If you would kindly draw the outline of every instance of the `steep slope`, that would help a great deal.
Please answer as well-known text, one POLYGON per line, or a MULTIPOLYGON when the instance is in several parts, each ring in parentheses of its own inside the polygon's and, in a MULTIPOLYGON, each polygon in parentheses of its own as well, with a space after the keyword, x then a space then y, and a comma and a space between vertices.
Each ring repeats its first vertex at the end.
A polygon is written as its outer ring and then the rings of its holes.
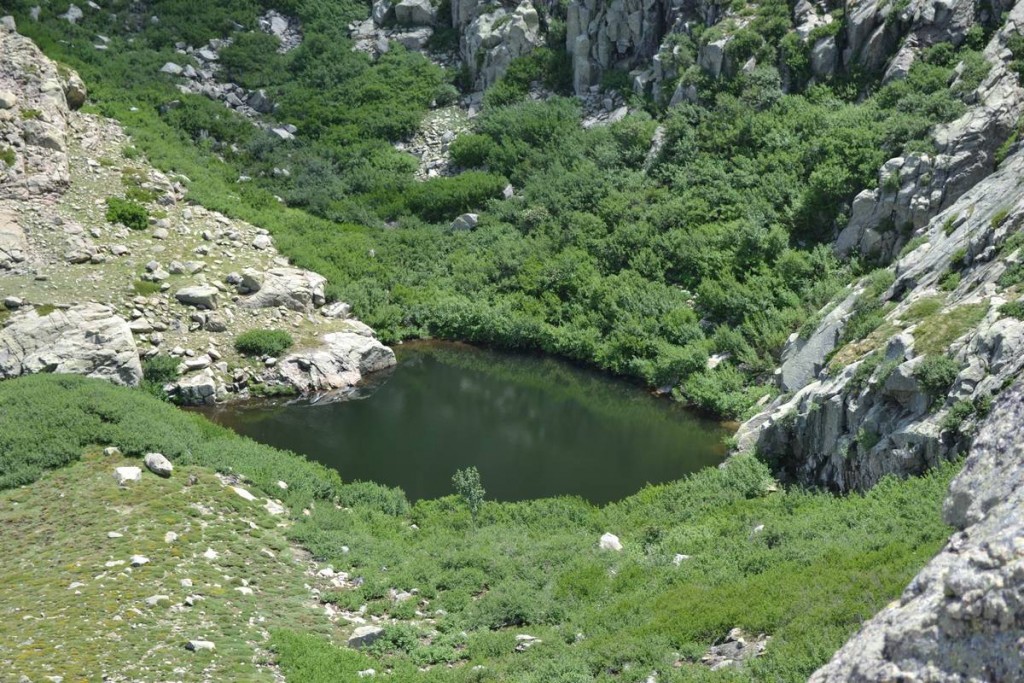
POLYGON ((17 33, 9 17, 0 26, 0 54, 7 56, 0 65, 0 322, 0 379, 41 371, 102 375, 123 384, 138 385, 143 379, 139 359, 169 359, 170 375, 159 378, 181 403, 206 403, 270 389, 296 392, 348 390, 365 374, 394 365, 394 355, 374 338, 373 330, 349 316, 351 307, 341 302, 326 306, 323 276, 295 267, 280 254, 267 231, 184 201, 190 180, 181 174, 166 174, 151 168, 117 122, 75 110, 85 102, 86 92, 77 74, 47 58, 32 41, 17 33), (250 329, 284 328, 293 335, 297 346, 280 359, 244 358, 233 346, 234 338, 250 329))
POLYGON ((830 663, 811 676, 811 683, 850 683, 901 680, 925 680, 940 683, 969 680, 1014 681, 1024 679, 1024 658, 1020 655, 1024 632, 1024 543, 1024 446, 1020 438, 1020 426, 1024 420, 1024 385, 1018 384, 1003 394, 980 430, 961 474, 952 482, 944 509, 944 519, 958 530, 940 554, 928 564, 906 589, 902 597, 865 624, 861 631, 838 652, 830 663))
POLYGON ((843 315, 827 317, 810 339, 819 339, 818 358, 808 362, 825 365, 818 375, 743 425, 738 436, 740 450, 755 450, 794 479, 843 490, 868 488, 886 474, 913 475, 966 451, 976 414, 1016 377, 1024 365, 1024 321, 1019 317, 1021 225, 1024 220, 1024 198, 1017 181, 1024 170, 1024 154, 1016 153, 925 227, 906 253, 889 269, 877 272, 865 286, 856 288, 836 309, 843 315), (943 370, 938 376, 928 376, 929 368, 943 370))

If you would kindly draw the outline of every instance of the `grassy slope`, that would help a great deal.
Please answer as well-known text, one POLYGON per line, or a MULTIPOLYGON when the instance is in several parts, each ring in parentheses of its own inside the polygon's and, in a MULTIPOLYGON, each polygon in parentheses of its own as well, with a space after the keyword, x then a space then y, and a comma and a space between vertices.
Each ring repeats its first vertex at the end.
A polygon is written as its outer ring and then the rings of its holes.
POLYGON ((0 493, 0 663, 6 674, 40 680, 43 675, 63 675, 65 680, 97 680, 100 674, 112 676, 109 680, 234 680, 275 681, 267 640, 270 627, 287 627, 309 633, 329 633, 330 625, 305 589, 307 562, 294 553, 277 518, 223 486, 207 468, 180 467, 169 480, 148 474, 138 483, 119 488, 111 475, 115 466, 139 464, 121 457, 103 457, 94 450, 81 462, 48 474, 31 486, 0 493), (188 652, 183 646, 189 638, 214 641, 215 652, 188 652), (137 553, 149 557, 151 563, 132 569, 128 559, 137 553), (194 607, 182 606, 186 596, 202 596, 194 607), (153 606, 146 603, 147 597, 168 596, 153 606), (245 583, 255 592, 250 596, 236 590, 245 583), (210 548, 220 555, 211 561, 202 555, 210 548), (181 586, 181 579, 191 579, 192 587, 181 586), (193 485, 186 484, 191 474, 199 480, 193 485), (118 532, 123 536, 109 539, 108 532, 118 532))
POLYGON ((29 485, 0 495, 0 586, 10 587, 0 604, 68 616, 68 621, 0 619, 0 662, 20 653, 27 665, 56 671, 69 661, 94 675, 104 667, 169 666, 181 655, 180 642, 193 634, 189 614, 130 610, 148 595, 163 593, 182 599, 175 582, 187 573, 207 584, 222 583, 205 607, 211 621, 203 635, 223 639, 217 655, 224 671, 254 669, 245 655, 260 656, 259 634, 268 629, 282 669, 292 681, 350 681, 362 669, 392 670, 395 680, 642 681, 654 669, 662 680, 800 680, 826 660, 859 623, 896 596, 917 569, 938 549, 948 533, 938 513, 953 465, 918 480, 885 482, 867 495, 842 498, 793 490, 771 492, 765 468, 749 458, 671 484, 649 488, 621 502, 598 509, 577 499, 553 499, 511 504, 485 503, 476 523, 455 497, 408 505, 401 493, 371 484, 343 484, 331 473, 296 456, 254 444, 143 394, 76 377, 34 376, 0 384, 0 486, 29 485), (312 551, 317 559, 364 581, 358 588, 329 591, 322 596, 338 610, 380 617, 387 633, 368 654, 335 648, 351 630, 346 623, 318 626, 295 596, 300 580, 281 552, 274 563, 260 549, 284 550, 282 533, 312 551), (119 445, 129 457, 157 449, 175 459, 180 471, 168 482, 148 476, 141 487, 118 491, 109 477, 111 462, 79 457, 107 444, 119 445), (182 476, 199 464, 244 475, 291 507, 295 525, 282 530, 199 470, 200 485, 182 488, 182 476), (774 637, 765 656, 741 671, 711 672, 697 662, 708 646, 735 626, 774 637), (96 581, 103 562, 144 551, 155 563, 133 572, 131 581, 96 581), (260 592, 256 608, 234 594, 226 577, 253 579, 260 592), (202 530, 202 516, 187 506, 198 495, 225 515, 202 530), (191 556, 221 543, 224 568, 214 573, 191 556), (605 530, 619 534, 626 549, 621 553, 600 552, 596 540, 605 530), (24 649, 26 629, 63 643, 63 648, 24 649), (544 641, 521 653, 515 650, 515 636, 526 632, 544 641), (179 555, 162 544, 167 529, 181 534, 179 555), (255 608, 268 618, 255 632, 244 626, 255 608), (416 599, 394 602, 390 590, 418 590, 416 599), (84 581, 83 598, 66 589, 74 579, 84 581), (692 556, 677 567, 671 562, 676 552, 692 556), (110 529, 126 533, 123 539, 105 539, 110 529), (130 618, 116 624, 109 621, 119 610, 130 618), (125 639, 108 647, 110 631, 125 639), (75 509, 75 527, 64 523, 75 509), (69 466, 44 475, 43 468, 69 466))

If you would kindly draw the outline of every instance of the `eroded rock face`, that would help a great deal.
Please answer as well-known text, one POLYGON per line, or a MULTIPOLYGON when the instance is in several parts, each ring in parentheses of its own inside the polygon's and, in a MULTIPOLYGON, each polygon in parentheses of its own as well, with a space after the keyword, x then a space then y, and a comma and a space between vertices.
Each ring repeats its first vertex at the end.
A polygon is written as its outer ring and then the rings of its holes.
POLYGON ((352 388, 360 382, 364 375, 386 369, 396 364, 394 352, 369 334, 357 332, 337 332, 324 335, 320 346, 287 356, 278 365, 278 371, 283 379, 305 393, 352 388))
POLYGON ((485 3, 475 4, 468 1, 452 3, 453 23, 462 27, 460 45, 461 58, 469 68, 471 77, 479 90, 494 84, 507 70, 513 59, 527 54, 543 43, 538 12, 528 0, 520 3, 513 10, 485 3))
POLYGON ((0 101, 0 199, 21 199, 63 191, 70 181, 67 150, 69 105, 76 109, 85 101, 86 89, 78 75, 68 70, 58 70, 56 64, 45 56, 31 40, 18 34, 6 21, 0 24, 0 101))
POLYGON ((0 210, 0 271, 15 269, 26 260, 28 251, 28 244, 25 234, 14 213, 0 210))
POLYGON ((958 529, 946 546, 910 583, 900 599, 870 620, 827 664, 810 678, 812 683, 858 683, 909 680, 949 683, 967 681, 1024 681, 1024 658, 1020 655, 1024 636, 1024 504, 1024 442, 1020 437, 1020 426, 1024 421, 1024 386, 1020 382, 1002 396, 978 434, 962 473, 954 480, 944 506, 944 520, 958 529))
POLYGON ((41 317, 34 310, 14 317, 6 327, 0 330, 0 380, 40 372, 79 374, 108 380, 118 385, 137 386, 143 377, 135 341, 125 320, 115 315, 111 308, 98 304, 83 304, 64 311, 58 310, 41 317))
MULTIPOLYGON (((1024 3, 1012 7, 1002 29, 995 34, 984 51, 985 58, 993 67, 977 91, 977 103, 965 114, 951 123, 938 126, 933 134, 936 154, 917 153, 891 159, 880 168, 877 188, 864 190, 854 200, 849 221, 838 237, 835 247, 840 256, 858 253, 890 262, 904 243, 898 231, 885 227, 909 225, 918 230, 996 169, 996 152, 1011 134, 1024 111, 1024 91, 1015 72, 1008 66, 1012 58, 1005 46, 1008 39, 1024 27, 1024 3)), ((934 5, 933 12, 949 12, 948 22, 943 24, 925 24, 918 28, 934 38, 948 32, 959 36, 970 23, 964 16, 971 3, 959 1, 948 5, 934 5)), ((856 19, 861 6, 857 6, 851 15, 856 19)), ((890 71, 898 65, 898 55, 890 66, 890 71)), ((848 31, 856 34, 855 24, 848 31)))

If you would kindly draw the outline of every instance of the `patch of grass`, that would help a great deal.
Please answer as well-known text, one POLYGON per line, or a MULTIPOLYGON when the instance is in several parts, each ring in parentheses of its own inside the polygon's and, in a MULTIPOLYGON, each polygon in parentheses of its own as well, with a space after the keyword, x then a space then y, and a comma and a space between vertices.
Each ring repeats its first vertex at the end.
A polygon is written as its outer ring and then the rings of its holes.
POLYGON ((17 678, 58 672, 67 680, 95 680, 106 670, 136 680, 240 680, 270 683, 275 680, 264 641, 266 628, 289 628, 326 638, 334 629, 321 611, 309 608, 308 576, 275 519, 262 508, 263 501, 247 502, 219 483, 210 469, 178 465, 169 480, 144 473, 141 481, 119 488, 112 477, 114 467, 140 464, 134 459, 101 456, 91 449, 82 462, 49 474, 31 486, 0 493, 0 629, 0 642, 4 643, 6 676, 17 678), (215 642, 213 653, 188 653, 183 643, 195 637, 215 642), (129 558, 140 553, 151 561, 138 568, 129 568, 129 558), (243 578, 256 594, 248 596, 236 591, 243 578), (202 598, 192 609, 181 604, 190 594, 202 598), (201 557, 209 547, 220 555, 214 561, 201 557), (150 606, 145 599, 162 594, 168 598, 150 606), (164 540, 167 532, 178 534, 172 542, 164 540), (181 579, 190 579, 192 587, 182 587, 181 579), (109 539, 112 530, 123 536, 109 539))
POLYGON ((133 288, 136 293, 143 296, 148 296, 160 292, 160 283, 151 281, 137 280, 133 284, 133 288))
POLYGON ((250 356, 278 356, 291 347, 294 343, 292 336, 285 330, 264 330, 254 329, 242 333, 235 339, 234 346, 239 353, 250 356))
POLYGON ((949 271, 939 283, 940 290, 947 292, 952 292, 959 286, 962 277, 960 273, 956 271, 949 271))
POLYGON ((1024 320, 1024 301, 1018 300, 1003 304, 999 310, 1000 314, 1024 320))
POLYGON ((901 317, 906 322, 916 322, 932 316, 940 311, 943 306, 943 297, 924 297, 913 302, 907 308, 901 317))
POLYGON ((1010 212, 1009 208, 1004 207, 996 211, 996 212, 992 217, 990 222, 993 229, 999 228, 1005 221, 1008 217, 1010 212))
POLYGON ((927 242, 928 240, 927 235, 919 235, 908 241, 901 249, 897 257, 901 259, 908 254, 912 252, 927 242))
POLYGON ((934 315, 922 321, 913 331, 915 339, 915 349, 919 354, 943 355, 952 343, 977 325, 987 314, 989 307, 987 302, 958 306, 945 313, 934 315))
POLYGON ((38 120, 42 118, 42 113, 40 110, 32 108, 23 108, 20 113, 22 120, 38 120))
POLYGON ((945 236, 949 236, 955 231, 956 223, 958 216, 950 214, 944 221, 943 224, 943 232, 945 236))
POLYGON ((4 147, 0 149, 0 161, 9 168, 14 166, 16 159, 16 155, 12 147, 4 147))

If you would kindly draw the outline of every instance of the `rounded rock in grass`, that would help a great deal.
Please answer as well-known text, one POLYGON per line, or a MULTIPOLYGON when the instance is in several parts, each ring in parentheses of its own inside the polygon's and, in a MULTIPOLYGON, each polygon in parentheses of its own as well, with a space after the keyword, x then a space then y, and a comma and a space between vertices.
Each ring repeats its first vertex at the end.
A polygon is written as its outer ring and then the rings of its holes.
POLYGON ((153 473, 159 476, 167 478, 171 476, 173 470, 173 466, 169 460, 163 455, 159 453, 147 453, 144 458, 144 462, 147 468, 153 473))

